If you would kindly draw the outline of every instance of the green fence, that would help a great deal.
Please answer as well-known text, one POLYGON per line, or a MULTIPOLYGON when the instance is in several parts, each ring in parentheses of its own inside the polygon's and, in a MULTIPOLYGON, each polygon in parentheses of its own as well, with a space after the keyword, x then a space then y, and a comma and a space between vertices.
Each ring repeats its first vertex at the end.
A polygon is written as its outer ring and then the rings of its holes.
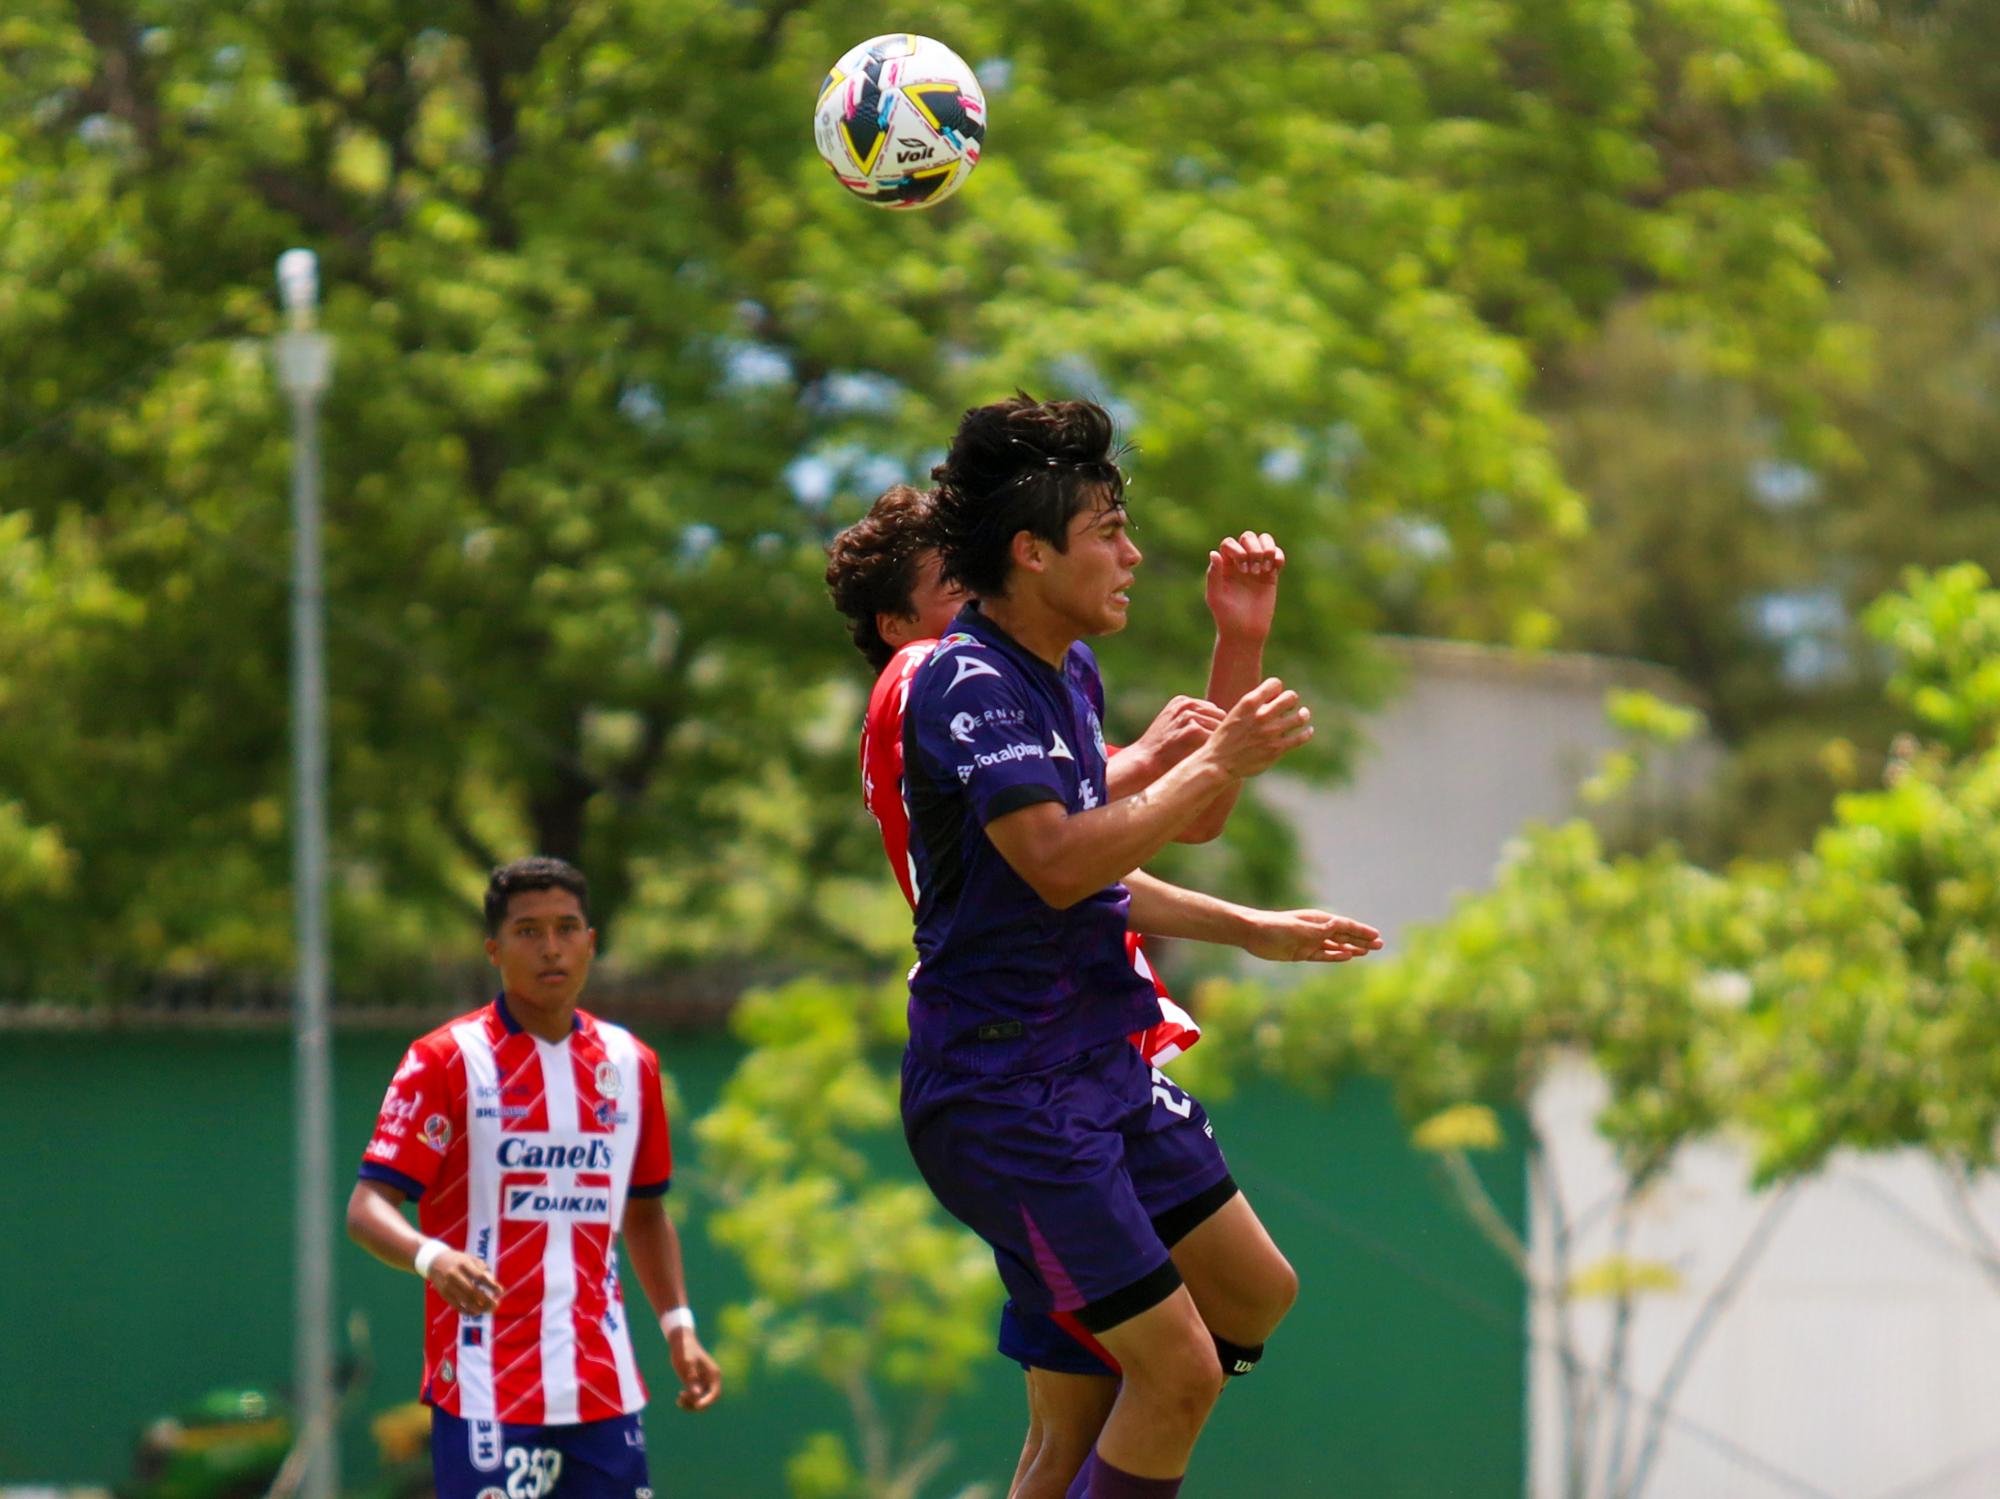
MULTIPOLYGON (((0 1081, 10 1116, 10 1199, 0 1225, 0 1483, 113 1484, 127 1471, 133 1439, 144 1422, 215 1386, 252 1383, 282 1389, 290 1372, 291 1138, 290 1044, 282 1035, 160 1032, 0 1036, 0 1081)), ((1256 1375, 1228 1389, 1198 1451, 1189 1493, 1413 1499, 1519 1499, 1524 1461, 1525 1317, 1519 1283, 1449 1204, 1405 1143, 1380 1088, 1355 1087, 1327 1106, 1270 1087, 1245 1091, 1210 1110, 1234 1169, 1302 1277, 1302 1299, 1256 1375)), ((642 1370, 657 1397, 646 1424, 660 1499, 780 1499, 784 1458, 806 1432, 843 1422, 834 1398, 806 1382, 737 1379, 718 1408, 690 1417, 657 1396, 675 1387, 659 1340, 639 1337, 642 1370)), ((344 1434, 346 1478, 357 1485, 374 1471, 365 1417, 413 1395, 419 1371, 419 1287, 342 1241, 336 1265, 338 1303, 369 1318, 377 1370, 344 1434)), ((1019 1372, 995 1359, 949 1422, 958 1455, 928 1493, 943 1496, 978 1478, 1005 1484, 1024 1424, 1019 1372)), ((339 1201, 405 1037, 352 1033, 336 1045, 339 1201)), ((653 1036, 692 1116, 709 1107, 740 1051, 723 1036, 653 1036)), ((710 1327, 720 1304, 743 1293, 741 1274, 711 1246, 697 1214, 683 1229, 695 1302, 710 1327)), ((1486 1166, 1498 1200, 1517 1223, 1524 1208, 1520 1155, 1502 1152, 1486 1166)), ((677 1193, 697 1186, 699 1159, 685 1128, 677 1136, 677 1193)))

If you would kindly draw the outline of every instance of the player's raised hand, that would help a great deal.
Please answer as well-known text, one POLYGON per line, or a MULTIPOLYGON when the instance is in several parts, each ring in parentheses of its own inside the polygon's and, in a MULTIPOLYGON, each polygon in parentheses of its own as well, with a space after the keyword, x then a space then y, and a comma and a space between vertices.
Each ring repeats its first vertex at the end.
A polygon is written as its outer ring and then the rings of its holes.
POLYGON ((1140 755, 1154 766, 1156 773, 1164 773, 1203 745, 1220 726, 1225 715, 1216 705, 1203 699, 1177 695, 1163 707, 1143 734, 1123 753, 1140 755))
POLYGON ((1243 779, 1260 774, 1286 754, 1306 743, 1312 736, 1311 714, 1295 693, 1276 678, 1268 678, 1243 696, 1225 717, 1205 748, 1231 774, 1243 779))
POLYGON ((692 1327, 676 1327, 667 1334, 670 1362, 682 1386, 675 1403, 683 1410, 696 1411, 706 1409, 718 1399, 721 1391, 720 1368, 699 1341, 692 1327))
POLYGON ((431 1263, 427 1279, 445 1301, 456 1310, 471 1315, 481 1315, 496 1309, 504 1291, 484 1261, 475 1256, 454 1250, 445 1250, 431 1263))
POLYGON ((1269 533, 1245 531, 1240 536, 1225 538, 1210 552, 1205 588, 1207 603, 1220 637, 1230 640, 1262 642, 1270 633, 1285 554, 1269 533))
POLYGON ((1304 909, 1300 910, 1261 912, 1244 949, 1262 959, 1284 962, 1346 962, 1382 948, 1380 933, 1366 924, 1322 910, 1304 909))

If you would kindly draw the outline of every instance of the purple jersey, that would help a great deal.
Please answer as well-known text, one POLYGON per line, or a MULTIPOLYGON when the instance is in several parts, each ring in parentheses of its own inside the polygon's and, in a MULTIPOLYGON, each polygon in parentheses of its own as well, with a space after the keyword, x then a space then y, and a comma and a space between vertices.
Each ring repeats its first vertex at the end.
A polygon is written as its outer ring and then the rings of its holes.
POLYGON ((989 821, 1038 802, 1053 800, 1077 815, 1108 801, 1102 688, 1093 656, 1081 643, 1072 647, 1060 672, 1027 651, 970 605, 911 681, 904 726, 906 796, 910 815, 910 857, 917 888, 916 945, 920 960, 910 979, 909 1029, 912 1054, 949 1071, 989 1074, 1037 1071, 1158 1023, 1161 1013, 1156 992, 1126 956, 1127 890, 1114 883, 1061 912, 1046 904, 1006 862, 983 831, 989 821))

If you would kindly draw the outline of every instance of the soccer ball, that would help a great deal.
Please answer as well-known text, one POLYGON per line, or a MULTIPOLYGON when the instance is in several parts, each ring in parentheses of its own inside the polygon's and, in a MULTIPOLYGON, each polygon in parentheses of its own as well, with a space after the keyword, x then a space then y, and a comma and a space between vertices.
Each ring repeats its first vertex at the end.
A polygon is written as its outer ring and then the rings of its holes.
POLYGON ((874 205, 898 209, 931 207, 955 193, 978 162, 986 130, 985 98, 972 71, 953 51, 931 38, 905 32, 874 37, 848 50, 833 67, 822 86, 813 118, 816 148, 844 187, 874 205))

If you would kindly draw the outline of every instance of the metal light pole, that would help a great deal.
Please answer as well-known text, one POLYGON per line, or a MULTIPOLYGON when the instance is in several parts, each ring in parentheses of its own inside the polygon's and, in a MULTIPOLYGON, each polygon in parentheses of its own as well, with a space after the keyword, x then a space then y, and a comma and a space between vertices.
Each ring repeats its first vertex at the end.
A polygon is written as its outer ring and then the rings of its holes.
POLYGON ((294 867, 297 974, 295 1001, 295 1389, 304 1464, 301 1499, 335 1499, 340 1491, 331 1333, 333 1312, 330 1146, 330 1058, 326 900, 326 746, 318 406, 330 382, 333 344, 317 330, 317 258, 307 249, 291 249, 277 261, 277 277, 288 328, 273 340, 278 382, 290 400, 293 431, 292 729, 294 794, 294 867))

